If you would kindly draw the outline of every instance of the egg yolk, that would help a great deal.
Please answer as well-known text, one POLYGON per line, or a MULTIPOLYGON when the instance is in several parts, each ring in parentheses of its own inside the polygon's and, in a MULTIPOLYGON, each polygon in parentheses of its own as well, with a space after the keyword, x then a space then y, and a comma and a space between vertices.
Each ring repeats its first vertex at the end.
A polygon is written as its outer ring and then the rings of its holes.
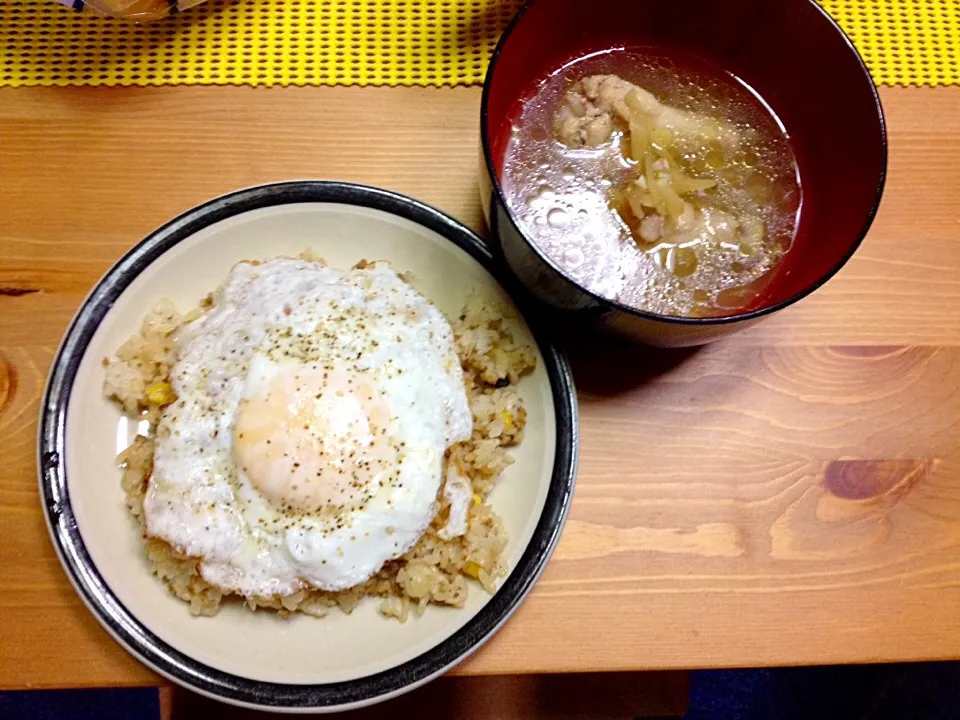
POLYGON ((398 450, 389 431, 390 413, 369 378, 350 370, 301 367, 281 372, 239 405, 234 438, 234 451, 239 466, 256 490, 269 500, 281 506, 310 512, 361 505, 391 480, 397 466, 398 450))

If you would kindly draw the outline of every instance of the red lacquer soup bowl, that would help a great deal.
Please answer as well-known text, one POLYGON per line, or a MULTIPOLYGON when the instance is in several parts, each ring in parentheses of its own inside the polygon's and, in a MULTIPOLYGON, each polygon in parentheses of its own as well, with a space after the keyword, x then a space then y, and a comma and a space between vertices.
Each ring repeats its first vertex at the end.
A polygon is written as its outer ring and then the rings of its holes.
POLYGON ((668 347, 700 344, 736 332, 810 294, 838 272, 860 244, 874 218, 883 189, 887 157, 885 123, 876 89, 860 56, 834 21, 812 0, 532 0, 522 7, 503 35, 493 57, 485 81, 481 114, 482 157, 481 195, 497 254, 526 289, 562 321, 608 330, 645 343, 668 347), (804 197, 791 248, 753 303, 722 317, 677 317, 642 311, 601 296, 578 284, 527 235, 509 203, 501 181, 506 148, 518 110, 546 78, 575 59, 594 53, 621 49, 687 57, 727 72, 760 96, 784 128, 796 159, 804 197))

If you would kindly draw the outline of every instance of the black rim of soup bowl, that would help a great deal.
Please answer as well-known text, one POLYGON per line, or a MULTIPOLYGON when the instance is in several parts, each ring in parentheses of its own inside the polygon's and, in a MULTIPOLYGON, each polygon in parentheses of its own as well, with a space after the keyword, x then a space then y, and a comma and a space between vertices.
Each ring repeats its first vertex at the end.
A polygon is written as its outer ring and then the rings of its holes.
MULTIPOLYGON (((186 655, 154 635, 111 590, 88 554, 71 506, 65 458, 65 426, 73 385, 80 363, 99 325, 117 299, 139 273, 169 249, 199 231, 222 220, 257 209, 294 203, 331 203, 367 207, 410 220, 437 233, 460 247, 509 290, 483 241, 468 228, 434 208, 407 197, 377 188, 334 181, 297 181, 253 187, 219 197, 186 212, 155 231, 121 258, 93 289, 74 318, 56 354, 42 403, 38 445, 38 469, 40 493, 50 534, 59 558, 81 598, 105 628, 134 655, 164 676, 207 695, 239 705, 284 711, 345 709, 367 705, 410 690, 445 671, 479 648, 512 614, 541 573, 556 544, 569 509, 575 479, 578 450, 578 417, 572 376, 564 356, 533 322, 534 318, 524 313, 545 362, 555 406, 557 431, 553 473, 541 517, 517 565, 484 607, 460 629, 426 652, 395 667, 370 676, 336 683, 308 685, 257 681, 217 670, 186 655)), ((158 583, 157 592, 167 592, 158 583)))
MULTIPOLYGON (((491 185, 491 197, 483 199, 490 204, 490 223, 495 226, 497 204, 501 205, 510 224, 520 238, 552 272, 603 310, 655 322, 692 327, 716 326, 743 322, 758 319, 793 304, 819 289, 843 267, 857 250, 866 236, 877 214, 885 185, 888 165, 888 144, 885 118, 879 94, 863 59, 850 39, 831 15, 814 0, 804 0, 814 7, 843 39, 845 44, 856 60, 871 91, 878 117, 882 144, 881 167, 874 201, 858 236, 838 262, 815 282, 803 290, 777 303, 744 313, 718 317, 695 318, 680 316, 663 315, 628 306, 597 294, 581 285, 568 275, 531 240, 522 228, 503 191, 493 158, 488 130, 489 102, 493 78, 502 52, 514 31, 532 5, 550 0, 527 0, 510 21, 500 38, 491 57, 485 77, 481 101, 480 130, 483 160, 491 185)), ((498 227, 492 226, 491 233, 498 235, 498 227)))

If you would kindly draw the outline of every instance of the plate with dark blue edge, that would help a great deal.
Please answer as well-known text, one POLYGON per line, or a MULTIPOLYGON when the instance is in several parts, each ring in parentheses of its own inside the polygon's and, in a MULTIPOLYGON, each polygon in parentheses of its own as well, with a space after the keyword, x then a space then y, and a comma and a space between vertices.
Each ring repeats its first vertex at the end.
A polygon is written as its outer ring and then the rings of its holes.
POLYGON ((375 188, 335 182, 301 181, 254 187, 220 197, 183 214, 151 234, 114 265, 85 300, 58 349, 42 406, 39 442, 40 491, 52 540, 67 573, 87 607, 116 639, 143 662, 170 679, 205 694, 235 704, 287 712, 349 709, 383 700, 413 688, 446 671, 476 650, 506 621, 532 587, 554 549, 570 505, 576 469, 578 435, 576 401, 570 370, 556 346, 520 311, 511 322, 515 335, 535 349, 538 368, 516 386, 528 413, 524 441, 510 452, 515 462, 503 473, 489 499, 508 530, 507 573, 492 596, 473 582, 465 608, 431 607, 402 623, 379 614, 377 600, 366 600, 350 615, 335 611, 321 619, 295 614, 285 619, 271 611, 252 612, 237 602, 226 603, 214 617, 196 617, 151 573, 138 528, 125 506, 116 456, 135 436, 138 426, 102 395, 103 361, 137 330, 145 314, 162 298, 171 298, 182 311, 193 307, 220 284, 236 261, 295 255, 309 249, 335 268, 347 269, 360 260, 385 260, 411 276, 411 283, 449 317, 457 317, 467 299, 488 299, 515 306, 485 245, 473 232, 437 210, 404 196, 375 188))

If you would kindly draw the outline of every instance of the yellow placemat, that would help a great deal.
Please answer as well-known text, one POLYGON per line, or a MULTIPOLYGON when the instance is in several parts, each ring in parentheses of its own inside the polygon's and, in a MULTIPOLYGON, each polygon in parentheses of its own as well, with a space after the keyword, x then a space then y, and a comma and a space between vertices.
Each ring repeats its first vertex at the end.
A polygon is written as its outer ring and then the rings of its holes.
MULTIPOLYGON (((499 35, 522 0, 213 0, 154 23, 140 26, 76 11, 49 0, 0 0, 0 86, 53 85, 259 84, 264 85, 446 85, 481 83, 488 59, 499 35)), ((960 83, 960 0, 821 0, 851 36, 879 84, 940 85, 960 83)))

